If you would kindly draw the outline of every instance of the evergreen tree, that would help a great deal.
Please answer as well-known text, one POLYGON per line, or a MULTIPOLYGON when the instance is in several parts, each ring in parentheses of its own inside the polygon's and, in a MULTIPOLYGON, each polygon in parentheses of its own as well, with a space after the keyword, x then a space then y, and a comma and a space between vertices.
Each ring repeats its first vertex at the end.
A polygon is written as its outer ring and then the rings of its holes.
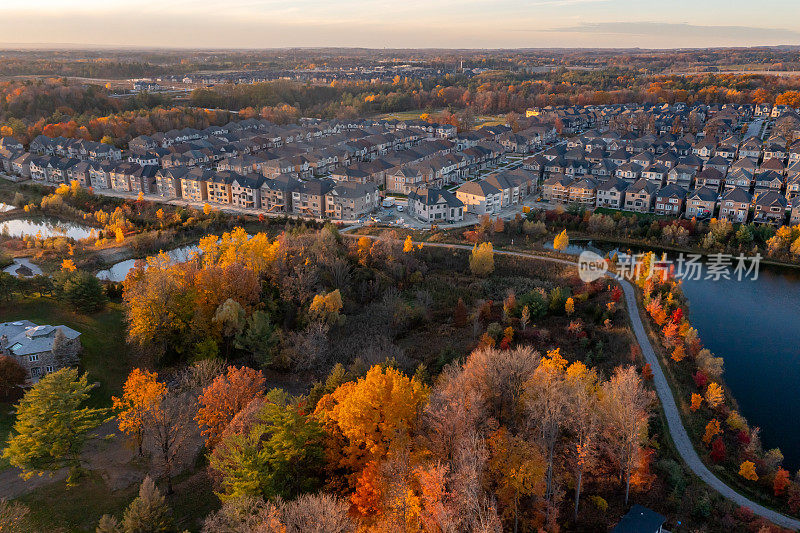
POLYGON ((152 533, 176 531, 170 510, 166 504, 164 497, 158 489, 152 479, 148 476, 144 480, 140 488, 138 497, 134 499, 126 510, 121 524, 123 533, 152 533))
POLYGON ((79 454, 91 430, 100 426, 108 410, 84 407, 93 386, 89 384, 86 375, 79 375, 77 369, 65 368, 46 376, 27 392, 17 407, 17 419, 3 456, 14 466, 21 468, 28 479, 34 474, 56 470, 68 466, 74 469, 80 466, 79 454))

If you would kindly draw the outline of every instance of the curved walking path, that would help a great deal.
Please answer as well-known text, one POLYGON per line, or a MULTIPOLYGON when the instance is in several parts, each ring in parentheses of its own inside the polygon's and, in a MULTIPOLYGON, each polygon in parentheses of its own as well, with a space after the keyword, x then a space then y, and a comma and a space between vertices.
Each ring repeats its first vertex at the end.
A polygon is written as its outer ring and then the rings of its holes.
MULTIPOLYGON (((681 417, 670 387, 644 327, 638 306, 633 286, 630 282, 610 272, 608 276, 619 282, 623 289, 627 309, 633 330, 646 362, 650 364, 653 374, 653 381, 665 414, 670 434, 678 452, 690 469, 708 485, 735 504, 751 509, 755 514, 765 518, 779 526, 794 530, 800 530, 800 521, 767 508, 749 499, 732 489, 710 471, 699 457, 682 423, 681 417)), ((532 253, 495 250, 494 254, 535 259, 577 267, 576 262, 532 253)), ((422 242, 423 246, 455 249, 472 250, 471 246, 465 245, 422 242)))

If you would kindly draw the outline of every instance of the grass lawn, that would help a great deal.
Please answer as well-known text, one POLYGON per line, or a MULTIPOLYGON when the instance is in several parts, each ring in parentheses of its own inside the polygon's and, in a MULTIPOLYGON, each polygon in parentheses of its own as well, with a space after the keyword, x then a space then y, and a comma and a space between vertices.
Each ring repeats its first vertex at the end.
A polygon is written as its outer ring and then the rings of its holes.
POLYGON ((73 486, 69 488, 63 480, 42 487, 18 499, 22 503, 29 507, 31 520, 38 531, 94 531, 101 516, 105 514, 112 514, 121 519, 122 512, 135 497, 138 491, 138 485, 133 485, 123 490, 111 491, 98 473, 88 472, 73 486))
MULTIPOLYGON (((90 380, 98 381, 100 385, 95 394, 97 401, 107 404, 111 395, 119 393, 131 367, 126 344, 123 312, 120 303, 109 303, 103 311, 90 315, 78 313, 65 304, 49 297, 35 297, 16 301, 12 304, 0 306, 0 322, 28 319, 38 324, 66 325, 80 332, 83 349, 81 356, 81 368, 89 373, 90 380)), ((0 434, 3 427, 2 415, 0 415, 0 434)))

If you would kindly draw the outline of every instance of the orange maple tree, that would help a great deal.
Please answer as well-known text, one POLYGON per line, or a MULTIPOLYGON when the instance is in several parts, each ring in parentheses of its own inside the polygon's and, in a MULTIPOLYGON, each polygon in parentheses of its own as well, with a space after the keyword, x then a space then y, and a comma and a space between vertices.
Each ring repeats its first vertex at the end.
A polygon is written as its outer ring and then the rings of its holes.
POLYGON ((779 496, 785 493, 790 484, 789 473, 786 469, 779 467, 775 475, 773 482, 773 490, 775 496, 779 496))
POLYGON ((153 411, 159 409, 162 401, 167 392, 166 385, 158 381, 157 373, 135 368, 129 375, 123 387, 123 394, 121 398, 112 397, 113 409, 118 410, 119 430, 134 437, 140 456, 142 453, 142 445, 148 418, 153 411))
POLYGON ((261 371, 245 367, 230 366, 226 373, 216 377, 211 384, 204 389, 198 400, 200 406, 195 419, 203 430, 203 435, 207 437, 206 444, 211 448, 218 440, 221 434, 235 416, 255 398, 264 393, 265 379, 261 371))

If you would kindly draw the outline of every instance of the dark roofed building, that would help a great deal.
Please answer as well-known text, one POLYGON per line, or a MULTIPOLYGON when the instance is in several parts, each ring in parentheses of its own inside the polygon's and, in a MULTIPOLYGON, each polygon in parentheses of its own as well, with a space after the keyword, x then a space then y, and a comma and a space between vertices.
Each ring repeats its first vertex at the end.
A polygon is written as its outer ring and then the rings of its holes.
POLYGON ((667 519, 664 516, 640 505, 636 504, 630 510, 613 529, 611 533, 664 533, 663 526, 667 519))

